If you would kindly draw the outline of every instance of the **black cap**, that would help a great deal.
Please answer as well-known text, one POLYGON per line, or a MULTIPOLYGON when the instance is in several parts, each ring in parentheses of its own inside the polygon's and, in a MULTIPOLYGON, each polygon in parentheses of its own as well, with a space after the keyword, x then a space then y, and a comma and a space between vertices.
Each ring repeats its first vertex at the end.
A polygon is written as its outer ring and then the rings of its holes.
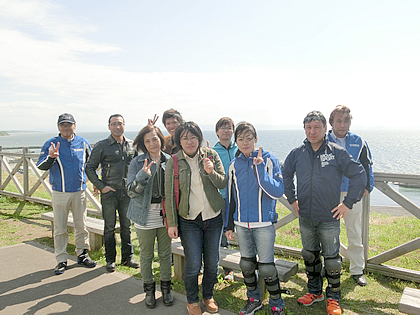
POLYGON ((63 113, 65 114, 61 114, 58 118, 58 120, 57 124, 59 124, 67 122, 73 124, 75 124, 76 123, 74 118, 73 115, 72 115, 68 113, 63 113))

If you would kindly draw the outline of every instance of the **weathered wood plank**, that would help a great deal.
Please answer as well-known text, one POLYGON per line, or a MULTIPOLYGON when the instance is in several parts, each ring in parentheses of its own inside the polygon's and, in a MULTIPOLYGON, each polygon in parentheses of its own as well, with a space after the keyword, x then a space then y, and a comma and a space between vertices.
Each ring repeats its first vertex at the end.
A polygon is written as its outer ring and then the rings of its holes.
POLYGON ((369 259, 368 262, 372 264, 378 264, 378 265, 410 252, 420 248, 420 237, 414 240, 413 240, 401 245, 389 250, 375 256, 369 259))
POLYGON ((407 287, 406 287, 403 292, 402 296, 399 303, 399 311, 407 314, 411 314, 416 315, 420 314, 420 290, 407 287))
POLYGON ((413 281, 419 283, 420 283, 420 271, 413 270, 392 266, 382 265, 378 265, 367 263, 367 268, 366 266, 367 271, 374 272, 376 272, 385 276, 401 279, 409 281, 413 281))
POLYGON ((415 216, 420 219, 420 209, 417 205, 397 191, 384 182, 380 182, 375 180, 375 187, 387 196, 400 205, 415 216))

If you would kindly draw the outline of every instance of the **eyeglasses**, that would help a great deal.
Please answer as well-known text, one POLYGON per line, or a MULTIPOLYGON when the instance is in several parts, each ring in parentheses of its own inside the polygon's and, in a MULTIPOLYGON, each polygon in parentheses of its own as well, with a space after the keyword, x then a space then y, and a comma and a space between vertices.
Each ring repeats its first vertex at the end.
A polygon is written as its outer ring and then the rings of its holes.
POLYGON ((179 140, 186 142, 191 141, 198 140, 198 137, 196 136, 192 136, 188 138, 187 137, 183 137, 179 140))
POLYGON ((221 127, 220 129, 225 130, 230 130, 228 131, 233 130, 233 128, 229 126, 223 126, 225 127, 221 127))
POLYGON ((121 126, 126 125, 122 122, 114 122, 109 125, 113 127, 117 126, 121 126))

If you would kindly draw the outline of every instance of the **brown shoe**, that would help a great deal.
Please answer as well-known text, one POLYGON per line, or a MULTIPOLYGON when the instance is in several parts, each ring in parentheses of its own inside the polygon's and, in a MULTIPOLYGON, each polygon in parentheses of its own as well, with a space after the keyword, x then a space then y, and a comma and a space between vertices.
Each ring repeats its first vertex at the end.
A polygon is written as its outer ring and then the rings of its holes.
POLYGON ((214 313, 218 312, 218 306, 216 302, 212 297, 211 299, 205 300, 207 299, 203 299, 203 303, 205 304, 206 308, 209 313, 214 313))
POLYGON ((201 307, 200 307, 199 303, 187 303, 187 310, 190 315, 202 315, 201 307))

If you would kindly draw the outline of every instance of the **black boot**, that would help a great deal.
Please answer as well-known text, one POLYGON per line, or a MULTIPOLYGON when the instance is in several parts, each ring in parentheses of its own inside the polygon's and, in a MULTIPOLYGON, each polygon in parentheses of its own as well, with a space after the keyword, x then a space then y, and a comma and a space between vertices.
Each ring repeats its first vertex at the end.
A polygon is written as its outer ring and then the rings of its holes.
POLYGON ((152 283, 144 283, 144 290, 146 294, 145 303, 147 308, 154 308, 156 307, 155 290, 155 282, 150 282, 152 283))
POLYGON ((171 288, 172 290, 171 283, 172 285, 171 281, 161 281, 161 289, 163 298, 163 302, 165 306, 169 306, 173 305, 174 301, 173 297, 171 294, 171 288))

